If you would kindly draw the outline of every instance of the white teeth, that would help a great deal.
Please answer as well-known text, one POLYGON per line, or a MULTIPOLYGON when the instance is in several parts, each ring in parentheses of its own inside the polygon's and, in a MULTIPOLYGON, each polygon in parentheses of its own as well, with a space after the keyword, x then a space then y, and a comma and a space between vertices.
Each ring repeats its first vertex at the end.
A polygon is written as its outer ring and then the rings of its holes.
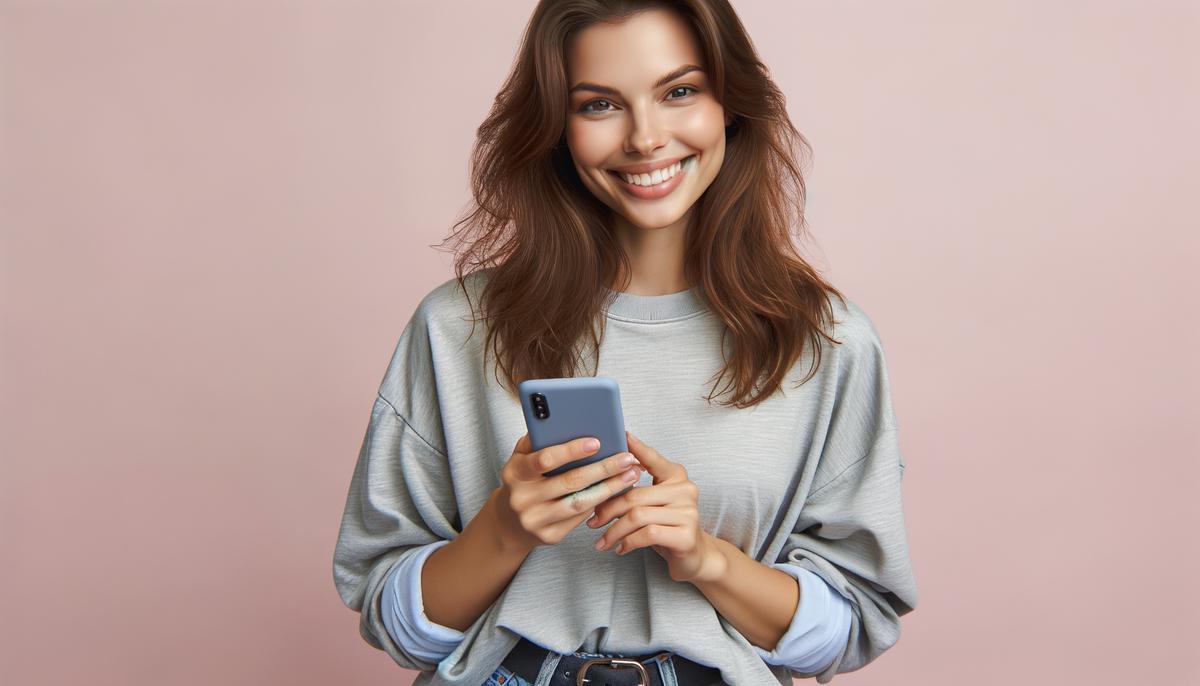
POLYGON ((685 161, 689 170, 694 164, 695 157, 694 155, 681 162, 677 162, 670 166, 663 169, 655 170, 653 172, 634 175, 623 173, 619 173, 620 177, 628 183, 641 186, 657 185, 670 179, 680 172, 685 161))

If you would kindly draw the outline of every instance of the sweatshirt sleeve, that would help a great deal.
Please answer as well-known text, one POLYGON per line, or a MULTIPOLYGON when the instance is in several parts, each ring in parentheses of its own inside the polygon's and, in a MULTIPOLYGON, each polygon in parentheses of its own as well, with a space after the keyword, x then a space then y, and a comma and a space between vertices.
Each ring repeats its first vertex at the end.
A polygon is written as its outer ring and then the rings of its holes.
POLYGON ((423 566, 427 558, 437 549, 449 543, 449 541, 439 541, 424 546, 395 567, 389 575, 381 604, 384 622, 391 638, 405 651, 432 662, 439 662, 451 653, 465 637, 464 632, 433 622, 425 615, 422 596, 421 579, 423 566))
POLYGON ((374 404, 350 483, 333 558, 333 580, 344 605, 360 613, 360 634, 369 645, 387 652, 400 667, 423 671, 437 670, 438 661, 427 651, 413 651, 395 641, 387 629, 383 599, 388 574, 424 550, 424 546, 457 537, 461 526, 436 396, 426 315, 422 304, 402 333, 374 404))
POLYGON ((770 664, 787 666, 791 670, 803 673, 816 673, 833 661, 845 648, 851 623, 852 610, 849 601, 835 591, 820 577, 799 566, 783 563, 770 565, 796 578, 800 592, 800 601, 791 623, 773 651, 768 652, 757 646, 753 646, 763 660, 770 664))
POLYGON ((797 565, 821 578, 850 604, 852 614, 846 643, 838 655, 820 671, 796 670, 794 677, 817 677, 818 684, 828 683, 836 674, 856 670, 871 662, 900 639, 900 617, 916 609, 917 589, 911 566, 902 505, 901 482, 904 469, 882 347, 876 331, 864 313, 852 304, 835 357, 838 381, 830 399, 832 412, 827 430, 819 443, 820 455, 812 486, 777 561, 797 565))

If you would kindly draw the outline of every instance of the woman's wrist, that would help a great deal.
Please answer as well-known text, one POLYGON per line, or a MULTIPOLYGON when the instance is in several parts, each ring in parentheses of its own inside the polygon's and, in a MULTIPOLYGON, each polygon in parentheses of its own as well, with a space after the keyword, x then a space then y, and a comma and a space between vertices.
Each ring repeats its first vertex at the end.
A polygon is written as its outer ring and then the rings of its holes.
POLYGON ((499 500, 503 486, 494 489, 478 516, 471 523, 478 521, 488 530, 484 533, 498 545, 500 554, 516 556, 522 558, 526 557, 536 546, 531 539, 517 523, 506 512, 499 500))

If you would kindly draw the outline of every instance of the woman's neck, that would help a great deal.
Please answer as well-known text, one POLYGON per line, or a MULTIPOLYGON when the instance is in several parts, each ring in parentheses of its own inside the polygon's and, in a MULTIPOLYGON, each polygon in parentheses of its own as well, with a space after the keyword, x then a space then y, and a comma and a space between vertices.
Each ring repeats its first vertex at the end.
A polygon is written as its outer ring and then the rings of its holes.
POLYGON ((629 258, 631 272, 628 287, 619 288, 625 275, 619 275, 613 289, 636 295, 662 295, 680 292, 691 287, 685 278, 684 267, 685 235, 688 217, 686 215, 672 225, 660 228, 644 229, 620 220, 616 228, 617 239, 629 258))

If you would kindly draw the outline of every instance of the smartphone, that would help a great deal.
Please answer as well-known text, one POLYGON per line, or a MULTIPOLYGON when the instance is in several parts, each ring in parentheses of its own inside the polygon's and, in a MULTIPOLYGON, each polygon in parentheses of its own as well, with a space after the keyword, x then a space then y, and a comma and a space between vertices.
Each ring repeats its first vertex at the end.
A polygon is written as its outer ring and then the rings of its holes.
POLYGON ((532 379, 518 384, 518 391, 530 439, 534 450, 588 436, 600 439, 600 448, 590 456, 567 463, 542 475, 553 476, 601 460, 614 454, 628 450, 618 384, 610 377, 597 376, 591 377, 532 379))

